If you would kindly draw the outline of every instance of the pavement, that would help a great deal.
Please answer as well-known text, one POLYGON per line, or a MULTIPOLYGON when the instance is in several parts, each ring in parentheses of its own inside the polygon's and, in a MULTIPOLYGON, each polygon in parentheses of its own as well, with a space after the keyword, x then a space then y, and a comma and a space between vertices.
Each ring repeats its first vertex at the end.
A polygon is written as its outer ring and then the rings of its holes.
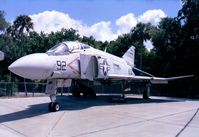
POLYGON ((17 98, 4 98, 0 99, 0 137, 199 137, 199 100, 184 99, 160 97, 152 97, 148 100, 142 100, 140 96, 128 96, 126 104, 125 102, 116 103, 118 102, 108 102, 108 97, 104 96, 98 96, 96 99, 82 98, 77 99, 69 96, 58 96, 58 101, 61 106, 61 110, 57 112, 48 112, 48 104, 50 100, 48 97, 39 97, 17 98))

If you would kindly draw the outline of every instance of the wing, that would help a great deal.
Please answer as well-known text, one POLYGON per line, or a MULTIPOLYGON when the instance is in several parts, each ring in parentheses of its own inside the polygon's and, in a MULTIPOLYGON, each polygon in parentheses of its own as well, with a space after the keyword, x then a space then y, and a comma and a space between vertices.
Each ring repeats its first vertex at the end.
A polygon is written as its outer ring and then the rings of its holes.
POLYGON ((165 78, 161 77, 144 76, 126 75, 119 75, 115 74, 112 74, 108 75, 108 77, 109 78, 113 80, 147 80, 151 82, 153 84, 167 84, 169 80, 170 81, 173 80, 186 78, 191 77, 193 77, 193 75, 189 75, 174 77, 165 78))

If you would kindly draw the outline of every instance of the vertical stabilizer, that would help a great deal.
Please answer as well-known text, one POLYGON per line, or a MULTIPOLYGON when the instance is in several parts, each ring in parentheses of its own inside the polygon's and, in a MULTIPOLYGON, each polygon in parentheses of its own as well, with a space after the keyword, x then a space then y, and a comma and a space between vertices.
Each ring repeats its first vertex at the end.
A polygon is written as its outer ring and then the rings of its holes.
POLYGON ((135 50, 135 47, 133 46, 132 45, 122 57, 127 63, 129 65, 133 68, 134 66, 135 50))

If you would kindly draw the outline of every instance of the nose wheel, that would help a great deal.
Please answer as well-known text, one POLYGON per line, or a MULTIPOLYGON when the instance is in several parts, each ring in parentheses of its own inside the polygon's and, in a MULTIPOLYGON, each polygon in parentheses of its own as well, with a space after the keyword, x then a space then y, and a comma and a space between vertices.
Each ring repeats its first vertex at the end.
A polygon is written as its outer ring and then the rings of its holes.
POLYGON ((59 103, 56 102, 56 96, 57 95, 53 94, 51 95, 50 96, 51 102, 50 102, 48 107, 50 112, 54 112, 59 111, 60 107, 59 103))
POLYGON ((50 112, 54 112, 59 111, 60 108, 59 103, 55 102, 51 102, 51 104, 50 102, 48 108, 50 112))

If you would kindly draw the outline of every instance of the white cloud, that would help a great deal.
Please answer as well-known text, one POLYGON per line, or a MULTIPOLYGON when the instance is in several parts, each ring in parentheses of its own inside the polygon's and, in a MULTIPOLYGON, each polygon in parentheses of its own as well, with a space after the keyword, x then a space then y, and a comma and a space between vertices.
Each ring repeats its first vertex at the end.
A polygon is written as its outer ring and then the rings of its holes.
POLYGON ((158 9, 159 10, 155 9, 153 10, 149 10, 145 12, 140 16, 138 17, 138 21, 144 23, 152 23, 150 24, 157 26, 155 25, 159 25, 157 24, 162 20, 160 19, 166 17, 166 15, 162 10, 158 9))
POLYGON ((54 32, 62 29, 63 28, 69 29, 70 28, 78 29, 84 26, 80 21, 73 19, 67 14, 61 12, 55 11, 45 11, 43 12, 38 14, 32 15, 29 16, 32 18, 34 25, 34 27, 35 31, 39 31, 37 32, 44 31, 46 33, 50 33, 51 31, 55 31, 54 32))
POLYGON ((149 10, 137 17, 132 13, 129 13, 117 19, 116 20, 116 21, 112 23, 111 21, 101 21, 89 26, 88 25, 83 23, 82 21, 71 18, 68 14, 52 10, 54 11, 45 11, 37 14, 31 15, 29 16, 32 18, 34 25, 34 30, 38 32, 42 31, 46 33, 55 32, 60 30, 63 28, 69 29, 70 28, 77 30, 81 37, 82 36, 93 36, 96 40, 107 41, 105 40, 110 41, 115 39, 120 35, 130 32, 131 29, 136 26, 137 23, 140 22, 146 23, 150 22, 154 25, 158 24, 161 18, 166 17, 166 14, 161 10, 149 10), (119 28, 114 33, 112 29, 113 25, 115 25, 119 28))
POLYGON ((107 41, 105 40, 110 41, 117 38, 117 35, 114 34, 111 29, 111 23, 110 21, 106 22, 102 21, 102 22, 97 23, 91 26, 90 29, 91 33, 94 37, 95 38, 98 40, 107 41))
POLYGON ((32 15, 29 16, 32 18, 34 25, 34 30, 38 32, 40 32, 42 31, 46 33, 55 32, 60 30, 63 28, 69 29, 72 28, 79 31, 77 32, 82 36, 92 36, 98 40, 105 41, 109 41, 117 38, 117 36, 116 35, 112 33, 111 26, 110 27, 111 23, 109 20, 108 22, 102 21, 95 24, 91 26, 88 26, 80 21, 72 18, 67 14, 52 10, 54 11, 46 11, 38 14, 32 15))
POLYGON ((136 26, 137 22, 137 20, 133 13, 129 13, 129 14, 123 16, 116 20, 116 25, 120 27, 119 28, 117 31, 117 35, 122 35, 120 34, 128 33, 132 28, 136 26))

